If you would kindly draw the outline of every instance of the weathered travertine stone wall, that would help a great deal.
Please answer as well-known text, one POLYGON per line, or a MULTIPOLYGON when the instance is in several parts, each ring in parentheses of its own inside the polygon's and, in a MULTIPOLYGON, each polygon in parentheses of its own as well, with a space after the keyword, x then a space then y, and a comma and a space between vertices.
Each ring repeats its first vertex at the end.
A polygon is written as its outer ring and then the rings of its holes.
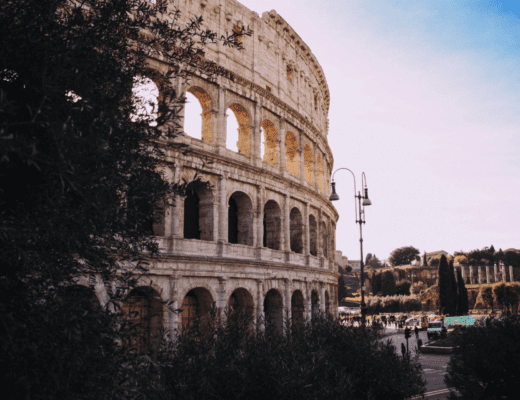
MULTIPOLYGON (((142 279, 142 285, 148 287, 150 295, 171 303, 171 308, 184 310, 182 314, 173 314, 165 309, 160 323, 172 330, 192 324, 195 318, 204 314, 214 302, 218 308, 232 307, 252 310, 256 316, 267 318, 275 329, 281 329, 281 318, 285 315, 310 318, 313 312, 320 311, 335 314, 337 309, 337 272, 335 266, 335 230, 338 214, 327 198, 333 158, 327 142, 329 93, 324 74, 316 58, 298 35, 274 10, 260 16, 233 0, 179 0, 178 5, 185 19, 202 15, 206 27, 222 35, 243 24, 253 30, 252 36, 243 36, 243 51, 222 46, 208 46, 204 56, 231 71, 234 80, 221 77, 212 80, 194 73, 188 82, 178 81, 172 83, 182 91, 191 93, 199 100, 202 110, 201 140, 185 135, 166 144, 169 166, 164 175, 171 181, 192 180, 196 171, 212 188, 184 198, 175 198, 175 207, 165 207, 164 221, 156 232, 160 247, 160 259, 151 260, 150 275, 142 279), (227 112, 236 116, 239 127, 238 153, 226 148, 227 112), (184 155, 179 146, 189 145, 190 152, 184 155), (266 151, 261 158, 262 145, 266 151)), ((150 69, 167 70, 160 60, 150 60, 150 69)), ((100 299, 106 298, 101 284, 98 289, 100 299)))

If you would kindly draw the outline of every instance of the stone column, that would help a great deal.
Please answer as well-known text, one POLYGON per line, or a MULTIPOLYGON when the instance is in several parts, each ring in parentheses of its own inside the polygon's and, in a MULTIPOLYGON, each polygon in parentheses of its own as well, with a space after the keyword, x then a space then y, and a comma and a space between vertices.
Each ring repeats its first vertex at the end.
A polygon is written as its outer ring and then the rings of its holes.
POLYGON ((298 158, 299 163, 298 168, 299 166, 299 178, 302 185, 305 185, 307 180, 306 181, 304 170, 304 136, 301 131, 298 131, 297 138, 299 142, 298 144, 299 154, 299 160, 298 158))
POLYGON ((305 282, 305 291, 304 296, 305 294, 304 303, 304 318, 308 321, 310 321, 312 317, 312 309, 311 298, 311 294, 309 286, 310 286, 308 282, 305 282))
MULTIPOLYGON (((172 219, 171 223, 172 235, 176 238, 183 238, 184 232, 184 214, 184 203, 182 197, 176 194, 173 199, 174 205, 172 212, 172 219)), ((174 172, 174 182, 179 182, 180 176, 180 167, 176 165, 174 172)))
POLYGON ((498 262, 495 262, 494 265, 494 283, 498 282, 498 262))
POLYGON ((318 178, 317 163, 317 155, 318 151, 316 146, 313 146, 313 150, 312 148, 313 154, 313 175, 314 185, 314 189, 317 193, 319 190, 318 178))
POLYGON ((261 130, 262 104, 256 103, 254 111, 254 127, 250 128, 252 148, 251 150, 253 165, 261 168, 263 161, 261 157, 262 137, 261 130))
POLYGON ((292 303, 291 302, 292 284, 292 280, 288 279, 284 279, 284 288, 283 297, 284 301, 283 310, 283 315, 284 327, 285 329, 285 323, 289 320, 287 319, 292 317, 291 312, 291 307, 292 303))
POLYGON ((283 231, 284 233, 282 239, 283 239, 282 248, 284 250, 290 252, 291 248, 290 247, 290 213, 289 196, 288 194, 284 194, 283 217, 283 231))
POLYGON ((475 283, 474 273, 473 268, 473 266, 469 266, 469 271, 470 283, 473 284, 475 283))
POLYGON ((264 299, 264 295, 263 280, 259 279, 255 281, 257 282, 257 283, 256 306, 255 311, 256 309, 257 328, 259 331, 263 331, 265 327, 265 323, 264 318, 265 318, 263 306, 264 299))
POLYGON ((478 266, 478 283, 480 284, 484 283, 481 281, 483 280, 482 277, 482 267, 480 266, 478 266))
POLYGON ((219 201, 219 223, 218 242, 224 243, 228 243, 228 207, 226 186, 227 180, 225 176, 220 176, 219 179, 218 197, 219 201))
POLYGON ((219 283, 219 287, 217 293, 218 298, 217 299, 216 303, 217 307, 222 314, 223 310, 227 307, 227 297, 226 288, 228 280, 228 278, 224 277, 218 277, 219 283))
POLYGON ((486 265, 486 283, 488 284, 492 283, 490 281, 490 274, 489 265, 486 265))
POLYGON ((264 190, 262 186, 257 186, 256 195, 256 205, 257 203, 256 212, 256 223, 255 227, 256 235, 256 246, 259 248, 263 248, 263 207, 264 203, 263 198, 263 192, 264 190))
POLYGON ((280 132, 278 133, 279 139, 279 160, 280 176, 287 176, 286 159, 286 153, 285 138, 287 131, 286 125, 286 121, 284 118, 280 118, 280 132))
POLYGON ((303 220, 304 226, 303 224, 304 230, 304 248, 303 255, 307 256, 307 264, 308 262, 308 257, 310 254, 310 247, 309 216, 309 205, 308 203, 304 203, 304 222, 303 220))
POLYGON ((219 86, 218 91, 218 105, 217 103, 218 110, 216 116, 217 121, 215 125, 216 125, 216 132, 214 132, 214 139, 216 146, 216 153, 221 155, 226 147, 227 122, 226 115, 226 86, 219 86))
MULTIPOLYGON (((169 288, 169 292, 165 294, 167 299, 171 302, 171 307, 174 309, 180 309, 182 306, 182 299, 178 299, 178 281, 176 276, 170 276, 168 284, 169 288)), ((168 311, 167 307, 163 307, 167 310, 168 317, 165 321, 165 325, 170 332, 174 333, 177 329, 181 327, 182 321, 182 313, 173 313, 168 311)))
POLYGON ((318 212, 317 231, 317 256, 319 259, 323 258, 323 247, 322 226, 321 221, 322 223, 323 213, 321 207, 318 212))
POLYGON ((502 275, 502 282, 506 282, 507 281, 506 268, 504 263, 502 262, 500 262, 500 264, 502 275))
POLYGON ((320 312, 324 314, 326 310, 325 309, 326 305, 325 298, 325 288, 323 285, 320 289, 320 293, 319 306, 320 312))
POLYGON ((466 272, 466 268, 468 267, 462 266, 461 267, 461 274, 464 282, 466 283, 467 281, 466 276, 467 276, 466 272))
POLYGON ((511 266, 510 264, 509 269, 510 282, 513 282, 514 280, 514 270, 512 264, 511 266))

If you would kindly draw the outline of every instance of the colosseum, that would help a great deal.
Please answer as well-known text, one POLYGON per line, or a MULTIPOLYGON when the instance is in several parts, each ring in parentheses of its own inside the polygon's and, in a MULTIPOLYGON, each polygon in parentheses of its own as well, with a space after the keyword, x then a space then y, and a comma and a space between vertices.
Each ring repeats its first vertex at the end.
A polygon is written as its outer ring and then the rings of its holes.
MULTIPOLYGON (((171 182, 190 181, 197 171, 209 185, 208 189, 175 198, 175 207, 166 208, 164 222, 154 230, 160 245, 160 256, 150 264, 150 273, 131 294, 126 306, 139 312, 140 317, 153 313, 149 334, 153 336, 156 327, 163 326, 171 331, 189 325, 214 305, 221 309, 228 306, 252 310, 255 316, 269 321, 275 329, 282 330, 284 316, 310 318, 318 312, 335 314, 337 309, 337 271, 335 265, 335 232, 338 213, 328 199, 333 156, 327 141, 328 127, 329 91, 323 70, 307 45, 285 20, 273 10, 260 16, 233 0, 180 0, 179 5, 183 19, 201 15, 205 26, 220 35, 246 25, 253 35, 240 37, 244 50, 211 44, 205 48, 205 57, 230 71, 230 77, 209 78, 194 72, 187 81, 178 79, 177 88, 200 104, 200 132, 192 132, 174 140, 168 148, 169 169, 166 175, 171 182), (184 309, 181 315, 160 309, 165 301, 174 309, 184 309), (183 148, 190 148, 190 153, 183 154, 183 148), (232 121, 236 129, 229 130, 232 121)), ((159 60, 150 60, 150 68, 166 71, 168 67, 159 60)))

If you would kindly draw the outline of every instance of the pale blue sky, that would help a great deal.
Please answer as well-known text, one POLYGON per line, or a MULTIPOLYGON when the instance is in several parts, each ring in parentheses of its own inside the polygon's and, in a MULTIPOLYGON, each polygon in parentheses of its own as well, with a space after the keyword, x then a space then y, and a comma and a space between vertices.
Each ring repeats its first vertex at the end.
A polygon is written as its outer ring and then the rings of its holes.
MULTIPOLYGON (((369 192, 373 205, 366 210, 367 223, 363 226, 364 253, 370 252, 385 260, 396 247, 415 246, 421 251, 467 251, 492 244, 497 248, 520 248, 520 2, 481 1, 259 0, 241 0, 242 4, 259 14, 274 9, 289 23, 313 51, 325 72, 331 95, 329 142, 335 157, 334 169, 345 167, 354 170, 359 188, 362 170, 366 173, 369 192)), ((337 249, 351 259, 359 259, 359 228, 354 221, 352 175, 342 170, 336 176, 340 201, 334 203, 340 214, 337 231, 337 249)))

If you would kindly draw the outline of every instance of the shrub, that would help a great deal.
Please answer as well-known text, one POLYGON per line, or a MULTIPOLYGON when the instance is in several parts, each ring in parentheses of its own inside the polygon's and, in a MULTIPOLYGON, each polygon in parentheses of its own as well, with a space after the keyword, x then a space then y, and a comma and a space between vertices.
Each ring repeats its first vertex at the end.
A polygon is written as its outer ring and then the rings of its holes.
POLYGON ((450 399, 469 399, 473 400, 486 399, 509 399, 518 397, 518 382, 520 378, 520 358, 511 355, 520 354, 520 315, 511 315, 497 319, 488 318, 483 325, 468 327, 459 337, 457 343, 458 347, 449 362, 445 381, 448 387, 455 387, 461 396, 452 393, 450 399))
POLYGON ((304 323, 297 329, 292 329, 285 335, 270 335, 245 329, 244 320, 224 324, 216 323, 208 334, 202 335, 183 334, 175 344, 171 344, 162 354, 161 365, 161 385, 154 388, 156 398, 209 399, 322 399, 403 399, 425 391, 421 368, 417 358, 399 356, 390 341, 381 341, 374 330, 341 325, 339 321, 320 316, 311 323, 304 323))

